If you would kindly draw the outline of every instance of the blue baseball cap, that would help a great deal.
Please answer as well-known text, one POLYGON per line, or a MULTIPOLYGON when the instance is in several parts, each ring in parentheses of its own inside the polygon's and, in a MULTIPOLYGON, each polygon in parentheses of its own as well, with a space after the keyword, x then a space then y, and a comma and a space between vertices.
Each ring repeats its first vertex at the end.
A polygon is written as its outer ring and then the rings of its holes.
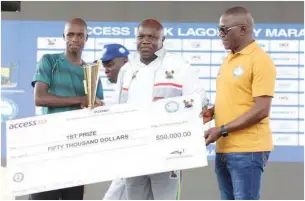
POLYGON ((113 60, 114 59, 118 57, 128 57, 129 53, 129 52, 126 47, 122 46, 124 45, 116 44, 106 44, 108 45, 104 45, 104 47, 102 51, 102 56, 101 58, 102 62, 107 61, 113 60))

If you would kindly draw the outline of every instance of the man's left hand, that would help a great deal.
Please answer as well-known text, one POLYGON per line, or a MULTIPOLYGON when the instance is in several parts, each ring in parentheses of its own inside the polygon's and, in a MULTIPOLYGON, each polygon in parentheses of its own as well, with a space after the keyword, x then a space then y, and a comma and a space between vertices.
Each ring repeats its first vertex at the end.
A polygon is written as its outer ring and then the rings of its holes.
POLYGON ((96 98, 95 101, 95 103, 93 107, 90 108, 93 109, 97 107, 104 106, 105 104, 103 101, 98 98, 96 98))
POLYGON ((220 128, 218 127, 214 127, 209 129, 205 132, 204 136, 205 138, 206 146, 207 146, 211 143, 215 142, 216 141, 221 137, 220 128))

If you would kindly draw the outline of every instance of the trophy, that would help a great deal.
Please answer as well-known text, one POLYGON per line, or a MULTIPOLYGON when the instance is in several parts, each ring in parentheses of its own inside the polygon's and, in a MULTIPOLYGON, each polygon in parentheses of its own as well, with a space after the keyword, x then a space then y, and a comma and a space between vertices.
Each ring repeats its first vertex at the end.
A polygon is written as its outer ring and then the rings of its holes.
POLYGON ((86 99, 89 108, 94 106, 96 97, 96 93, 99 79, 99 76, 100 62, 95 62, 97 63, 89 64, 88 64, 83 67, 84 71, 84 82, 83 80, 84 86, 86 99))

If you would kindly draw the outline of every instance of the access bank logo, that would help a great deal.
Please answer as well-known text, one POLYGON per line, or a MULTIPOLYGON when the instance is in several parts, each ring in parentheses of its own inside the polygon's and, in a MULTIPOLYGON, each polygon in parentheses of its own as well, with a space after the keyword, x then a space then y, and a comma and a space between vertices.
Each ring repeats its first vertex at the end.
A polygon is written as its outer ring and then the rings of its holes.
POLYGON ((298 78, 299 74, 299 68, 297 67, 278 67, 277 69, 276 67, 277 77, 278 78, 298 78))
POLYGON ((65 47, 65 43, 63 39, 64 38, 56 37, 38 37, 37 40, 37 45, 38 49, 64 49, 65 47))
POLYGON ((285 119, 298 118, 298 112, 299 108, 297 107, 271 107, 270 117, 273 118, 282 119, 280 118, 285 119))
POLYGON ((189 52, 185 53, 185 52, 181 55, 183 55, 183 57, 188 63, 193 64, 206 64, 210 63, 210 53, 187 53, 189 52))
POLYGON ((270 44, 271 46, 270 51, 285 52, 295 52, 299 51, 299 40, 273 40, 270 44))
POLYGON ((190 41, 190 44, 189 44, 192 49, 197 49, 197 50, 202 48, 202 44, 198 41, 190 41))
POLYGON ((88 26, 87 31, 88 29, 88 35, 99 36, 129 36, 131 35, 131 31, 129 27, 123 27, 115 26, 117 27, 107 26, 88 26))
POLYGON ((284 94, 276 93, 272 101, 272 104, 275 105, 298 105, 298 94, 284 94))
POLYGON ((45 124, 47 123, 47 120, 45 119, 41 119, 37 120, 33 120, 21 122, 15 123, 11 123, 8 125, 8 129, 13 130, 11 129, 15 129, 26 128, 35 126, 45 124))
POLYGON ((211 48, 211 40, 207 39, 183 39, 183 50, 198 50, 196 51, 210 50, 211 48))
POLYGON ((298 80, 276 80, 275 87, 275 91, 282 91, 297 92, 298 90, 298 80))
POLYGON ((274 134, 272 137, 273 140, 273 144, 277 146, 298 146, 299 142, 298 144, 298 135, 296 134, 274 134))
POLYGON ((271 54, 270 54, 273 61, 276 65, 299 65, 299 58, 298 54, 292 53, 285 53, 287 54, 281 53, 273 53, 271 54))

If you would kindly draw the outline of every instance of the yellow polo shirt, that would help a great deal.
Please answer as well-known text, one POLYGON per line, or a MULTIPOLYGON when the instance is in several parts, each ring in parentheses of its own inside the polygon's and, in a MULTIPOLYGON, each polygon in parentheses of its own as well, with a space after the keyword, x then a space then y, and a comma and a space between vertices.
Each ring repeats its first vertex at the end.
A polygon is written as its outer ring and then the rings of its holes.
MULTIPOLYGON (((242 50, 234 54, 230 52, 225 59, 221 67, 216 80, 215 120, 215 122, 217 127, 224 125, 236 119, 249 110, 255 105, 254 98, 255 97, 267 95, 268 96, 274 96, 274 92, 276 76, 276 70, 273 62, 270 56, 254 41, 242 50)), ((246 152, 270 151, 273 149, 272 134, 270 127, 270 118, 268 117, 260 122, 248 128, 233 132, 226 137, 221 137, 216 144, 216 153, 246 152)))

